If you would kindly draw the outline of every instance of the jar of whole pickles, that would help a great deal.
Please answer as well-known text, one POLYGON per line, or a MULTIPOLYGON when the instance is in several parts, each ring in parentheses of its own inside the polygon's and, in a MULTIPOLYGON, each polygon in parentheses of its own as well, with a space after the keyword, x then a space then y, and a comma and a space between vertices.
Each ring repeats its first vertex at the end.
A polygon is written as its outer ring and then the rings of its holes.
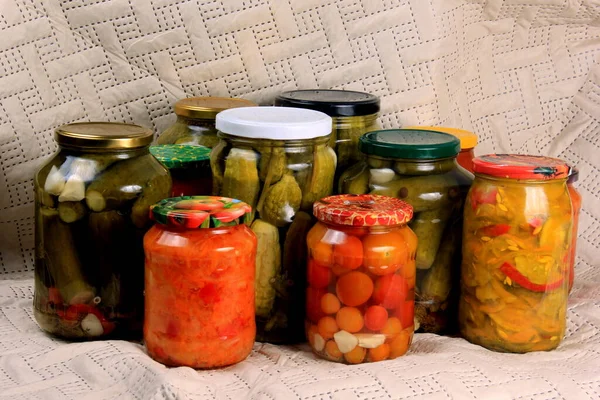
POLYGON ((468 171, 472 173, 473 171, 474 148, 476 147, 478 139, 474 133, 466 130, 455 128, 432 126, 434 127, 423 126, 419 127, 415 126, 416 127, 408 127, 405 129, 417 129, 430 130, 447 133, 457 137, 460 141, 461 148, 460 152, 457 156, 457 163, 468 171))
POLYGON ((175 104, 174 109, 177 119, 175 123, 164 131, 157 139, 157 144, 169 144, 200 145, 211 148, 218 142, 215 121, 216 115, 221 111, 232 108, 257 106, 254 102, 239 98, 207 97, 193 97, 179 100, 175 104))
POLYGON ((459 323, 462 335, 471 342, 498 351, 521 353, 556 348, 564 336, 569 282, 569 254, 571 246, 572 208, 566 183, 570 168, 560 160, 548 157, 500 154, 479 157, 474 160, 475 180, 467 198, 464 215, 463 253, 459 323))
POLYGON ((337 154, 337 163, 336 176, 334 182, 334 191, 337 190, 339 176, 347 168, 363 158, 363 156, 358 149, 358 141, 360 136, 367 132, 380 129, 377 119, 380 108, 380 101, 378 97, 368 93, 343 90, 328 90, 317 89, 313 90, 295 90, 282 93, 275 100, 275 106, 307 108, 322 112, 332 117, 333 125, 330 144, 337 154))
POLYGON ((211 162, 214 184, 214 194, 240 199, 251 205, 255 211, 251 226, 258 239, 256 263, 256 306, 257 340, 272 343, 297 343, 303 341, 305 272, 306 266, 306 234, 313 224, 311 215, 313 202, 331 194, 336 161, 335 154, 328 144, 331 130, 331 118, 320 112, 304 109, 277 107, 252 107, 227 110, 216 116, 220 141, 211 151, 211 162))
POLYGON ((251 210, 250 206, 238 200, 213 196, 186 196, 176 198, 164 199, 152 207, 151 215, 156 224, 145 234, 144 247, 146 256, 144 341, 150 356, 161 363, 171 366, 188 366, 194 368, 211 368, 227 366, 241 361, 249 355, 253 346, 256 330, 254 316, 254 288, 256 245, 256 236, 244 222, 249 222, 251 210))
POLYGON ((206 195, 212 193, 212 174, 210 164, 210 149, 206 147, 198 145, 158 145, 150 147, 150 151, 157 159, 162 164, 169 169, 173 182, 172 186, 171 197, 189 196, 196 195, 206 195))
POLYGON ((340 180, 340 189, 345 193, 361 194, 365 193, 385 195, 398 198, 412 205, 415 214, 410 224, 419 241, 416 256, 417 279, 415 290, 415 313, 418 331, 434 333, 452 333, 456 327, 461 249, 463 203, 472 180, 471 174, 458 166, 456 157, 460 149, 459 140, 453 136, 442 132, 410 129, 396 129, 370 132, 361 137, 359 144, 361 150, 366 156, 366 160, 353 166, 344 173, 340 180))
POLYGON ((567 181, 567 186, 571 200, 573 215, 573 222, 571 235, 572 241, 569 256, 569 261, 570 265, 569 272, 569 292, 571 292, 573 286, 575 274, 574 270, 576 258, 576 249, 578 233, 578 228, 579 216, 582 204, 582 199, 581 195, 574 185, 578 181, 579 173, 578 168, 572 168, 567 181))
POLYGON ((308 233, 307 240, 309 255, 307 270, 306 335, 313 351, 320 356, 333 361, 355 364, 396 358, 406 353, 412 340, 414 329, 414 310, 415 258, 417 246, 417 237, 407 225, 412 216, 412 207, 406 203, 391 197, 372 195, 339 195, 324 198, 314 204, 314 214, 319 221, 308 233))
POLYGON ((104 337, 141 337, 143 310, 143 288, 144 266, 143 236, 151 224, 149 217, 149 206, 170 194, 171 180, 168 171, 149 153, 152 131, 137 125, 102 122, 83 122, 63 125, 54 134, 60 150, 35 174, 35 236, 36 246, 34 316, 43 330, 61 337, 72 339, 90 339, 104 337))

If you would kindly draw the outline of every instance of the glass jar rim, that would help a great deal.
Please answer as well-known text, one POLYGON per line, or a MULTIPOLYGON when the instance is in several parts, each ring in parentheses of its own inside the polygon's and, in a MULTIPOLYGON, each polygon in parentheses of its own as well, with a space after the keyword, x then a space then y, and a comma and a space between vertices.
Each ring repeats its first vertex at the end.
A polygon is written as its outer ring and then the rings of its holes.
POLYGON ((153 139, 153 133, 150 129, 134 124, 122 123, 116 122, 93 121, 89 122, 78 122, 62 125, 55 130, 55 140, 59 146, 65 146, 73 148, 87 148, 111 150, 130 149, 149 146, 153 139))

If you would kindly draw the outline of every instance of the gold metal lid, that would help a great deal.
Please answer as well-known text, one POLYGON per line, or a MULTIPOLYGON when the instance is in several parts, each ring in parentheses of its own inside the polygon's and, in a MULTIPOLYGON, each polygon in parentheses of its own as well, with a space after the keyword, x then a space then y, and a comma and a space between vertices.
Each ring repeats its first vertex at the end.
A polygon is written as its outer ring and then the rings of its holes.
POLYGON ((257 106, 257 104, 249 100, 238 98, 214 97, 193 97, 182 99, 176 102, 174 107, 175 113, 179 116, 195 119, 214 119, 218 113, 224 110, 232 108, 257 106))
POLYGON ((151 130, 139 125, 114 122, 78 122, 60 126, 55 131, 55 139, 58 144, 67 146, 103 149, 122 149, 143 147, 150 145, 153 139, 153 134, 151 130))

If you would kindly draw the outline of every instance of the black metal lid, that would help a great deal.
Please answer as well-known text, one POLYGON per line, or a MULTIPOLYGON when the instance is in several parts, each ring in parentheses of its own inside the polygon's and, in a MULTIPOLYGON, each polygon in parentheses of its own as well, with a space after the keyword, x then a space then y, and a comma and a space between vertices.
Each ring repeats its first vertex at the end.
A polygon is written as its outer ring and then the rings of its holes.
POLYGON ((277 96, 274 103, 275 106, 307 108, 319 111, 333 117, 360 116, 379 113, 380 107, 380 101, 377 96, 367 93, 354 91, 322 89, 312 89, 310 90, 296 90, 284 92, 277 96))

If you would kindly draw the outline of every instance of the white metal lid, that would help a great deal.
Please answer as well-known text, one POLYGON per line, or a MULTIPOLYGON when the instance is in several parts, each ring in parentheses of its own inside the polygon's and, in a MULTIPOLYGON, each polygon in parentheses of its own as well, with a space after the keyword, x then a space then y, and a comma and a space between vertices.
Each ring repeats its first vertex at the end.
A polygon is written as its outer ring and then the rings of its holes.
POLYGON ((321 112, 308 109, 285 107, 268 107, 251 107, 235 108, 222 111, 216 117, 216 129, 224 133, 241 137, 259 139, 288 140, 310 139, 329 135, 332 130, 332 118, 321 112))

